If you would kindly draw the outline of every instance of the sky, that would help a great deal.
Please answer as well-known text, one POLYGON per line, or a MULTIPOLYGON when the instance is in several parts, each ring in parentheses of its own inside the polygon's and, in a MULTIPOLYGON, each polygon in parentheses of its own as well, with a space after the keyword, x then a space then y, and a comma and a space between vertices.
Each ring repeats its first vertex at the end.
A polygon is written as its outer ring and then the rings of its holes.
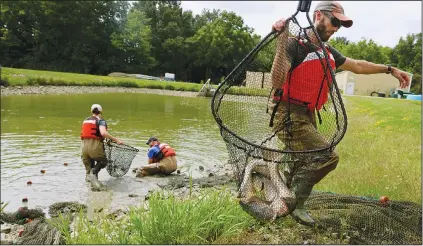
MULTIPOLYGON (((422 1, 339 1, 343 7, 346 15, 352 19, 354 23, 352 27, 348 28, 343 27, 331 37, 345 37, 349 40, 355 42, 360 41, 362 38, 371 39, 380 45, 394 47, 398 42, 400 37, 404 37, 408 34, 421 32, 422 5, 422 1)), ((183 10, 190 10, 195 14, 201 14, 204 9, 220 9, 234 12, 243 18, 245 25, 254 28, 255 32, 263 37, 270 32, 272 24, 281 18, 286 18, 295 13, 298 5, 298 1, 183 1, 181 3, 183 10)), ((298 21, 303 27, 308 26, 307 18, 305 13, 300 12, 297 16, 298 21)), ((312 1, 309 15, 311 19, 314 8, 321 1, 312 1)))

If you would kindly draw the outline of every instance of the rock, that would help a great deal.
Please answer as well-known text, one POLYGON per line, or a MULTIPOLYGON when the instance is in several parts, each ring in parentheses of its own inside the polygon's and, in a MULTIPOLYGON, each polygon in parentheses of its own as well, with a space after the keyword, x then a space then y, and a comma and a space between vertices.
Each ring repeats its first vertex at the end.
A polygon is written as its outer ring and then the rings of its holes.
POLYGON ((140 195, 132 194, 127 195, 130 197, 138 197, 140 195))
POLYGON ((204 167, 203 166, 199 166, 199 170, 202 171, 204 171, 204 167))
POLYGON ((181 171, 179 170, 177 170, 177 174, 181 174, 181 171))
POLYGON ((7 239, 6 240, 6 235, 5 233, 1 233, 0 240, 0 244, 3 245, 11 245, 13 244, 13 240, 7 239))
POLYGON ((213 173, 208 173, 210 174, 207 176, 212 177, 215 175, 213 173))
POLYGON ((11 229, 11 226, 8 224, 3 224, 2 226, 1 224, 1 228, 0 232, 3 233, 10 233, 11 229))

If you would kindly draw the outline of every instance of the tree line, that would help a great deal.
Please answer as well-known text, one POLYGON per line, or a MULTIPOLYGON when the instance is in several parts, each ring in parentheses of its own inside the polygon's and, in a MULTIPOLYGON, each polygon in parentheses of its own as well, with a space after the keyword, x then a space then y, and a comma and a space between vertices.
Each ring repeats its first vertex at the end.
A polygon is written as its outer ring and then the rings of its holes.
MULTIPOLYGON (((191 11, 183 10, 180 1, 154 1, 140 1, 131 3, 124 1, 1 1, 0 35, 1 65, 7 67, 47 70, 103 75, 113 72, 136 73, 162 77, 165 72, 174 73, 179 81, 199 82, 208 78, 216 82, 228 74, 247 53, 260 41, 261 37, 254 33, 254 29, 246 25, 241 17, 232 12, 204 9, 201 14, 194 15, 191 11)), ((421 33, 407 35, 393 48, 380 46, 373 41, 364 39, 358 42, 350 42, 344 37, 332 39, 330 43, 348 57, 380 63, 391 64, 414 74, 413 79, 413 91, 421 90, 421 33)), ((268 56, 262 55, 255 62, 256 68, 269 68, 268 56)))

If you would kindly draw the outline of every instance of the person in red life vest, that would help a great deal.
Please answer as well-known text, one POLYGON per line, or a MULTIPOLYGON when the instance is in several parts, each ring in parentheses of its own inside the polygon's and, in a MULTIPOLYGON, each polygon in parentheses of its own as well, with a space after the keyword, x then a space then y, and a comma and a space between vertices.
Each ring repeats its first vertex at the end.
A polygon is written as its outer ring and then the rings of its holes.
POLYGON ((106 138, 110 139, 119 144, 122 144, 123 142, 109 134, 107 130, 107 125, 106 121, 102 117, 102 109, 101 105, 97 104, 93 104, 91 107, 92 116, 85 119, 82 124, 81 136, 82 144, 82 148, 81 158, 86 170, 86 180, 91 182, 92 186, 95 188, 100 189, 102 185, 98 180, 98 174, 100 170, 106 167, 108 162, 105 153, 103 141, 105 137, 106 138))
POLYGON ((171 148, 168 144, 164 143, 160 143, 156 137, 152 137, 145 143, 150 146, 147 154, 148 158, 148 165, 143 166, 136 175, 136 177, 142 177, 161 173, 164 174, 170 174, 177 169, 177 165, 176 154, 173 148, 171 148))
MULTIPOLYGON (((309 40, 301 36, 294 38, 289 37, 289 28, 285 28, 286 20, 282 19, 272 25, 272 30, 282 31, 276 39, 277 49, 271 71, 272 86, 275 90, 273 96, 269 101, 269 109, 268 113, 272 115, 271 126, 283 143, 289 143, 286 147, 295 150, 319 149, 330 145, 327 141, 317 130, 315 115, 328 100, 329 86, 332 80, 330 72, 323 87, 321 87, 324 74, 319 57, 324 57, 317 38, 311 29, 307 29, 309 40), (286 118, 289 114, 291 124, 284 124, 286 118), (291 131, 292 135, 284 134, 291 131), (290 105, 288 110, 288 97, 290 105)), ((314 186, 330 172, 336 168, 339 158, 336 152, 328 150, 325 154, 320 152, 297 160, 281 173, 285 178, 287 186, 295 195, 294 201, 281 201, 292 205, 290 214, 298 223, 314 226, 315 222, 305 209, 304 204, 308 198, 314 186)), ((325 43, 330 65, 334 70, 337 68, 353 72, 357 74, 369 74, 386 73, 398 79, 401 88, 407 87, 410 82, 409 74, 389 65, 376 64, 362 60, 355 60, 344 56, 337 50, 325 43)), ((353 21, 345 15, 343 7, 337 1, 322 1, 317 4, 313 14, 313 23, 322 42, 327 42, 332 35, 342 27, 348 28, 352 26, 353 21)), ((255 205, 248 202, 246 206, 255 205)), ((326 59, 323 64, 327 66, 326 59)))

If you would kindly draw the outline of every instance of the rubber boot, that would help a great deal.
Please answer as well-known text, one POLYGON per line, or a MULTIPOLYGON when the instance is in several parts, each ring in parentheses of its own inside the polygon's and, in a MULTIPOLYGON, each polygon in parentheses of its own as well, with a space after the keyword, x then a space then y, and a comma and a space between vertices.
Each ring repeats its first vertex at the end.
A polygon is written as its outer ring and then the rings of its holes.
POLYGON ((90 176, 90 180, 91 184, 94 189, 100 189, 102 188, 102 184, 99 181, 97 177, 97 173, 94 171, 97 171, 93 168, 92 170, 91 168, 90 176))
POLYGON ((300 197, 297 202, 297 205, 294 211, 291 212, 291 216, 299 223, 308 226, 313 226, 316 224, 315 223, 314 219, 310 217, 309 213, 307 211, 304 207, 304 202, 307 200, 308 196, 306 197, 300 197))

